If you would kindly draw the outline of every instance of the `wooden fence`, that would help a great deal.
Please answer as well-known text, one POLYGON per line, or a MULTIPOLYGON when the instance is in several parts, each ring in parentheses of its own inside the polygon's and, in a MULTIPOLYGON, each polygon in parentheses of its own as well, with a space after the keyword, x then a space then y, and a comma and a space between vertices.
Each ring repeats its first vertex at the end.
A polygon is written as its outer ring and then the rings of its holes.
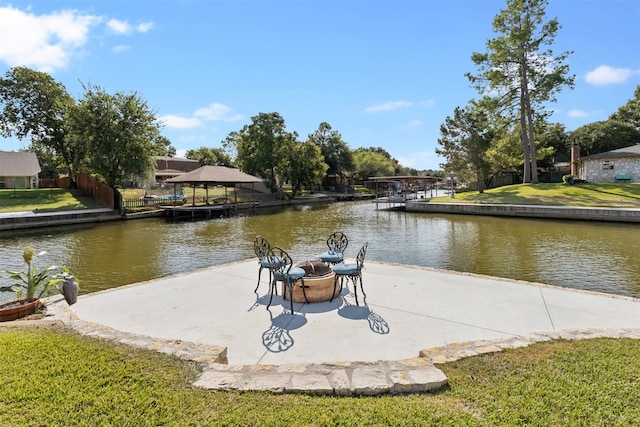
MULTIPOLYGON (((110 209, 120 209, 119 197, 119 193, 115 191, 110 187, 87 174, 79 173, 76 176, 76 183, 78 188, 91 195, 100 202, 110 209)), ((70 177, 62 177, 64 178, 50 179, 40 179, 40 187, 48 188, 52 187, 63 188, 69 188, 70 184, 70 177)))

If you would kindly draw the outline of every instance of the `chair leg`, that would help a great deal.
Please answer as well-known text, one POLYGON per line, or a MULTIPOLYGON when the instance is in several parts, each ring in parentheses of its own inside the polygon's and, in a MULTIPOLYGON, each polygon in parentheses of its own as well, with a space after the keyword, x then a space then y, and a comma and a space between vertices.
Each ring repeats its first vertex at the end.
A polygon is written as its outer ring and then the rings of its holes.
POLYGON ((273 295, 274 293, 273 291, 275 286, 277 286, 277 283, 274 281, 270 283, 270 297, 269 302, 266 308, 268 310, 272 302, 273 295))
POLYGON ((355 297, 356 305, 359 306, 358 300, 357 289, 357 277, 351 277, 352 285, 353 283, 354 293, 355 297))
POLYGON ((289 282, 287 282, 287 287, 289 291, 290 302, 291 312, 292 316, 294 314, 293 305, 293 283, 289 282))
POLYGON ((254 293, 257 293, 260 283, 261 273, 263 267, 262 266, 259 268, 258 279, 257 285, 254 291, 254 293))
POLYGON ((360 281, 360 286, 362 293, 364 296, 365 297, 366 297, 366 293, 364 291, 363 287, 362 276, 360 275, 358 276, 360 281))
MULTIPOLYGON (((275 278, 271 269, 269 269, 269 283, 271 283, 275 278)), ((276 296, 277 294, 278 296, 277 287, 277 283, 276 283, 273 290, 276 296)))

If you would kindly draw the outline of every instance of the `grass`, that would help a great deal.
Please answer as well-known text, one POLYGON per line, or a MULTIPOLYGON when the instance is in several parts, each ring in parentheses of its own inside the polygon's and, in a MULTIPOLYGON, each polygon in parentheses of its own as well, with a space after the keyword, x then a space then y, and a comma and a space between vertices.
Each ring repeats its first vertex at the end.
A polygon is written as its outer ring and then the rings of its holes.
POLYGON ((454 200, 448 196, 429 199, 430 203, 466 203, 546 205, 594 207, 640 208, 640 182, 619 184, 613 183, 581 184, 572 185, 543 183, 534 185, 528 184, 511 185, 487 190, 481 194, 476 191, 472 192, 456 193, 454 200))
MULTIPOLYGON (((578 206, 629 208, 640 208, 640 182, 618 184, 614 183, 581 184, 577 185, 553 184, 524 184, 508 186, 487 190, 483 193, 473 192, 456 193, 456 198, 452 200, 449 196, 429 199, 429 203, 473 203, 578 206)), ((46 212, 103 207, 90 196, 84 196, 79 190, 50 189, 0 190, 0 212, 29 211, 46 212)), ((123 199, 139 198, 145 195, 144 189, 120 189, 123 199)), ((225 195, 224 188, 214 187, 208 190, 209 200, 225 195)), ((204 188, 196 188, 196 204, 203 204, 207 193, 204 188)), ((189 189, 185 194, 190 205, 194 193, 189 189)), ((173 194, 170 190, 161 194, 173 194)), ((229 196, 233 197, 233 192, 229 191, 229 196)))
POLYGON ((640 359, 636 356, 640 350, 640 341, 628 339, 596 339, 573 342, 559 341, 535 344, 525 348, 469 358, 439 366, 450 379, 450 387, 437 393, 396 396, 354 397, 283 395, 260 392, 229 392, 205 390, 190 386, 199 371, 198 365, 177 358, 80 335, 63 327, 41 327, 0 328, 0 425, 25 426, 31 425, 124 426, 160 425, 171 426, 202 425, 398 425, 496 426, 529 425, 640 425, 640 359))
POLYGON ((100 203, 91 196, 84 195, 81 190, 71 190, 55 188, 49 189, 4 189, 0 190, 0 212, 30 211, 47 212, 66 210, 86 209, 103 207, 100 203))

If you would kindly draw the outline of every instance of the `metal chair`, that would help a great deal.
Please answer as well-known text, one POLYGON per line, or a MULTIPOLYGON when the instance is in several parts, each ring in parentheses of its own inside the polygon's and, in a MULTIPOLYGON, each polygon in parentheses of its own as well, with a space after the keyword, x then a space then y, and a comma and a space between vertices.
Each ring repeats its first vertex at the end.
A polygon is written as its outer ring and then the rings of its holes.
MULTIPOLYGON (((356 303, 358 306, 357 283, 359 279, 361 291, 366 299, 366 295, 363 289, 362 278, 362 269, 364 265, 364 261, 368 244, 368 241, 360 250, 357 256, 355 263, 341 263, 335 264, 332 268, 335 274, 333 295, 336 294, 337 283, 340 279, 340 294, 343 287, 343 283, 345 279, 347 280, 351 279, 353 284, 356 303)), ((332 295, 332 297, 330 301, 334 300, 332 295)))
POLYGON ((302 268, 293 266, 292 259, 284 249, 277 247, 272 247, 269 251, 267 258, 272 267, 273 277, 273 281, 271 285, 271 294, 267 309, 270 307, 273 295, 276 290, 277 281, 283 282, 287 289, 291 303, 291 314, 293 314, 293 291, 295 283, 300 281, 305 299, 307 300, 304 282, 304 278, 306 271, 302 268))
POLYGON ((340 263, 344 261, 344 252, 348 245, 348 240, 345 234, 341 232, 333 232, 329 237, 326 242, 329 250, 321 254, 317 258, 323 262, 334 265, 340 263))
POLYGON ((268 255, 271 248, 270 244, 265 238, 261 236, 257 236, 254 241, 254 250, 256 255, 258 259, 259 269, 258 278, 258 282, 254 292, 257 293, 260 283, 261 273, 264 268, 269 269, 269 283, 271 287, 272 281, 272 266, 268 259, 268 255))

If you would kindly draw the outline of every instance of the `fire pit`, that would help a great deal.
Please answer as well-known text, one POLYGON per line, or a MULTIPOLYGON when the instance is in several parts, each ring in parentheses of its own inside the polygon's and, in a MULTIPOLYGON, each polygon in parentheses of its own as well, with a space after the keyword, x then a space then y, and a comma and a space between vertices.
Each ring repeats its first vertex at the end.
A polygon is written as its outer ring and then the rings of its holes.
MULTIPOLYGON (((313 303, 318 302, 329 301, 333 296, 335 275, 330 266, 318 261, 306 261, 297 264, 294 266, 304 269, 306 273, 304 277, 305 291, 300 287, 301 282, 297 282, 293 288, 293 302, 308 302, 313 303)), ((290 299, 288 289, 283 285, 282 291, 285 299, 290 299)), ((335 297, 339 292, 339 287, 337 287, 335 297)))

